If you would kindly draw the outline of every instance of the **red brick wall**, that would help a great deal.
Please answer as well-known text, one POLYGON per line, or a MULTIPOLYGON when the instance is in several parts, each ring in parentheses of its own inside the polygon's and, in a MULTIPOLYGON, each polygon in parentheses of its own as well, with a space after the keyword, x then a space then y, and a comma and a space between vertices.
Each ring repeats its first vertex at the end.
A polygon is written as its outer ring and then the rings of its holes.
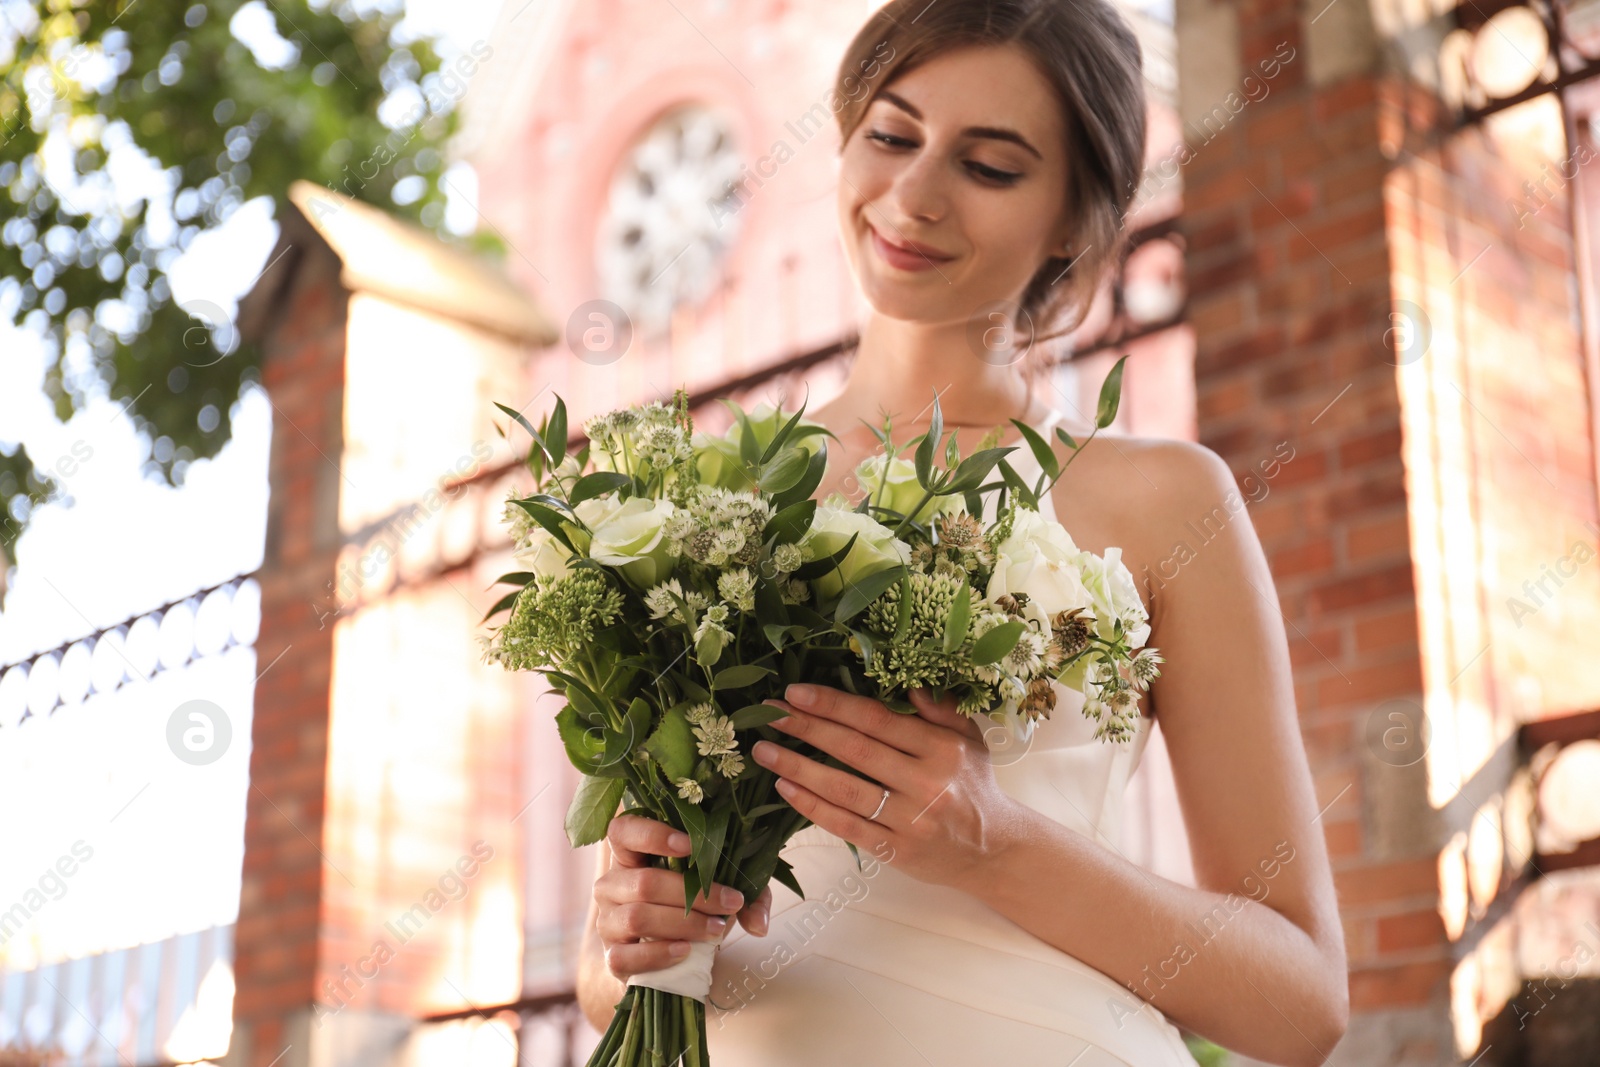
POLYGON ((262 619, 256 646, 260 675, 256 686, 240 909, 235 936, 235 1054, 248 1050, 247 1067, 266 1067, 295 1040, 287 1030, 291 1014, 309 1007, 318 960, 324 878, 323 841, 333 629, 313 608, 328 603, 338 550, 339 473, 335 464, 342 451, 346 293, 339 284, 340 261, 305 227, 286 220, 283 239, 295 248, 279 267, 290 279, 264 347, 262 382, 274 406, 269 475, 271 490, 263 564, 258 574, 262 590, 262 619))
MULTIPOLYGON (((1500 818, 1515 751, 1505 749, 1519 720, 1600 703, 1600 669, 1576 651, 1600 605, 1600 565, 1564 586, 1560 601, 1517 628, 1505 601, 1578 539, 1595 508, 1593 439, 1571 295, 1572 261, 1564 205, 1546 207, 1538 227, 1519 232, 1506 202, 1516 191, 1514 152, 1475 131, 1431 143, 1418 131, 1433 119, 1424 94, 1371 72, 1313 85, 1297 9, 1278 0, 1236 4, 1241 66, 1248 71, 1286 41, 1299 53, 1274 76, 1271 96, 1249 105, 1184 165, 1185 211, 1200 439, 1230 462, 1242 483, 1280 440, 1296 449, 1251 514, 1272 566, 1291 644, 1298 709, 1335 872, 1351 967, 1352 1045, 1392 1063, 1433 1063, 1450 1056, 1450 1026, 1462 1041, 1473 1035, 1462 1014, 1494 1015, 1491 991, 1475 987, 1450 1002, 1458 955, 1440 914, 1471 909, 1465 925, 1500 921, 1493 899, 1449 900, 1440 883, 1464 879, 1467 864, 1500 865, 1502 848, 1446 849, 1480 817, 1500 818), (1421 1023, 1406 1034, 1369 1020, 1410 1008, 1421 1023)), ((1515 857, 1503 863, 1502 888, 1518 873, 1515 857)))

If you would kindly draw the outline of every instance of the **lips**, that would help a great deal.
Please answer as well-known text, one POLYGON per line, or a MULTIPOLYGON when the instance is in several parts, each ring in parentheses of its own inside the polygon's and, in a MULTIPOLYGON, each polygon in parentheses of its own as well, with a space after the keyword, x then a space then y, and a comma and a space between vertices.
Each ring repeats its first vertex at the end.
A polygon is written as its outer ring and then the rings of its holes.
POLYGON ((956 257, 940 253, 927 246, 911 242, 901 243, 888 240, 869 224, 868 228, 874 246, 880 255, 890 266, 904 270, 931 270, 936 264, 948 261, 956 257))

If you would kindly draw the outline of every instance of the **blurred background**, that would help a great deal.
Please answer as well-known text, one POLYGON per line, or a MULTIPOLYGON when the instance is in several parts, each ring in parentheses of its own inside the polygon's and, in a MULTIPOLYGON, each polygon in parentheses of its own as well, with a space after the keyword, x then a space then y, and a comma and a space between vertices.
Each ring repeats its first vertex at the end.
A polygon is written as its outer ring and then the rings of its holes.
MULTIPOLYGON (((539 681, 482 665, 478 637, 511 559, 501 509, 526 482, 495 400, 539 420, 559 393, 579 418, 687 386, 705 426, 720 427, 718 397, 816 404, 839 386, 861 311, 835 231, 835 72, 842 49, 875 5, 855 0, 391 0, 384 2, 0 0, 0 890, 0 1065, 580 1064, 596 1036, 573 1005, 573 972, 595 859, 568 847, 561 822, 575 784, 539 681)), ((1297 702, 1347 931, 1353 1021, 1331 1064, 1569 1065, 1600 1060, 1600 473, 1596 453, 1600 246, 1600 4, 1489 0, 1130 0, 1119 5, 1144 46, 1150 141, 1127 254, 1079 328, 1047 350, 1052 401, 1088 412, 1111 363, 1129 355, 1117 432, 1200 440, 1236 470, 1242 502, 1194 517, 1192 551, 1246 512, 1269 554, 1293 655, 1297 702)), ((1170 878, 1193 882, 1181 817, 1158 729, 1132 787, 1122 853, 1170 878)), ((1205 1064, 1250 1063, 1193 1040, 1205 1064)))

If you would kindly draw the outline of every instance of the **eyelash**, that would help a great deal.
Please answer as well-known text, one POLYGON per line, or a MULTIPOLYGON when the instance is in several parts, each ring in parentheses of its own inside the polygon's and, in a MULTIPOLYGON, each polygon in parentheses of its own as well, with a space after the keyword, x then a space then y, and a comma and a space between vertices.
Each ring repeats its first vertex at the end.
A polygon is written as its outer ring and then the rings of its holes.
MULTIPOLYGON (((968 165, 978 176, 1002 185, 1012 185, 1022 176, 1020 172, 1007 172, 970 160, 968 165)), ((913 144, 906 139, 874 130, 865 135, 867 140, 876 141, 890 148, 913 144)))

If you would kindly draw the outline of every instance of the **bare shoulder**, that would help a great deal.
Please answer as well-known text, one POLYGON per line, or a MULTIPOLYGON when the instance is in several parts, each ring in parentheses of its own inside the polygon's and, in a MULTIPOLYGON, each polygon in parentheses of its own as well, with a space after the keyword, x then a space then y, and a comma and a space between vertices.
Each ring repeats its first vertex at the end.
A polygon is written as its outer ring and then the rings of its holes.
POLYGON ((1121 549, 1123 561, 1138 583, 1154 621, 1164 607, 1166 584, 1196 546, 1197 532, 1235 526, 1234 535, 1250 537, 1245 498, 1227 462, 1213 450, 1194 441, 1101 433, 1086 445, 1064 473, 1054 495, 1058 514, 1081 547, 1100 553, 1113 546, 1121 549))

